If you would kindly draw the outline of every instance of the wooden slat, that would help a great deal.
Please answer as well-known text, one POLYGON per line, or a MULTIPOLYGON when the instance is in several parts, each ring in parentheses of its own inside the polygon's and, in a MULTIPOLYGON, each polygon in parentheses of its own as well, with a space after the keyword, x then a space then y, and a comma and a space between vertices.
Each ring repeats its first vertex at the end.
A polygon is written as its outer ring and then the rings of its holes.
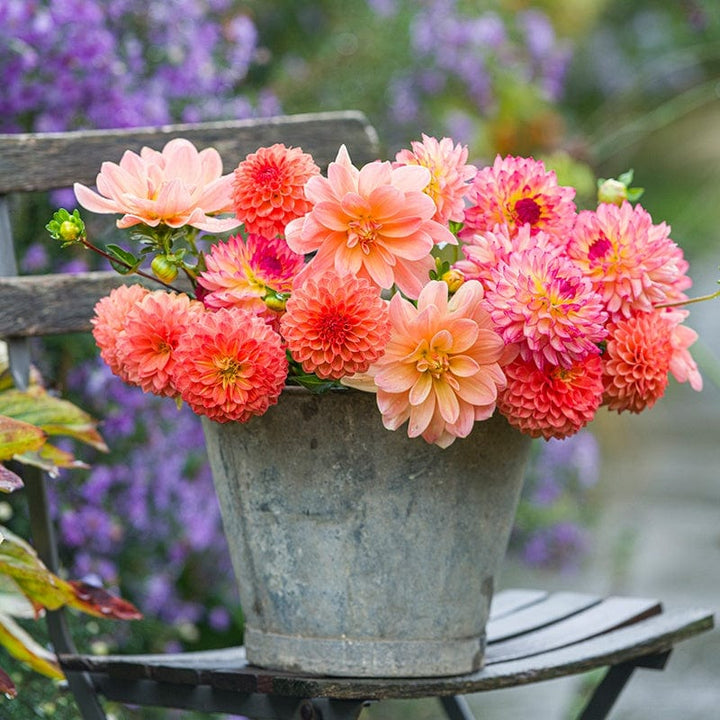
POLYGON ((488 644, 486 659, 488 664, 531 656, 583 641, 591 637, 614 630, 631 622, 635 622, 660 612, 661 608, 659 601, 634 598, 623 598, 614 597, 606 599, 579 612, 521 635, 516 635, 506 640, 488 644))
MULTIPOLYGON (((667 611, 624 627, 565 647, 510 661, 488 663, 484 669, 472 674, 454 677, 411 679, 369 679, 321 677, 264 670, 246 666, 240 649, 233 649, 220 656, 206 655, 207 663, 193 653, 192 661, 198 674, 192 678, 192 685, 197 681, 220 689, 241 692, 266 692, 285 697, 325 697, 341 699, 369 699, 414 698, 472 693, 525 684, 588 671, 597 668, 639 659, 669 650, 677 643, 714 627, 713 612, 701 609, 667 611)), ((116 670, 123 661, 122 656, 61 656, 61 666, 68 672, 88 671, 100 676, 109 666, 116 670)), ((164 660, 140 661, 142 677, 149 679, 163 677, 166 682, 188 676, 182 672, 174 674, 178 656, 164 656, 164 660)), ((136 664, 137 655, 126 659, 129 669, 136 664)))
POLYGON ((548 591, 539 590, 508 589, 495 594, 492 600, 489 617, 491 623, 495 622, 505 616, 515 612, 520 609, 534 604, 542 600, 548 596, 548 591))
POLYGON ((530 605, 520 607, 514 612, 496 620, 489 620, 486 630, 489 644, 538 629, 565 619, 599 603, 601 598, 594 595, 570 592, 557 592, 549 595, 538 602, 530 605))
POLYGON ((115 287, 127 282, 143 282, 153 289, 161 287, 134 275, 128 278, 113 272, 91 272, 72 275, 63 274, 11 277, 0 277, 0 337, 28 337, 76 332, 85 332, 91 329, 90 321, 95 303, 115 287))
POLYGON ((144 144, 159 150, 172 137, 185 137, 201 148, 214 145, 223 158, 225 172, 229 172, 249 153, 260 147, 278 142, 300 147, 312 154, 317 164, 323 168, 334 159, 341 144, 346 144, 355 164, 363 164, 377 158, 379 152, 376 132, 362 113, 353 111, 334 112, 187 125, 170 125, 154 128, 137 128, 37 134, 0 134, 0 194, 22 191, 32 191, 71 186, 75 182, 92 185, 103 161, 118 162, 126 149, 138 152, 144 144))

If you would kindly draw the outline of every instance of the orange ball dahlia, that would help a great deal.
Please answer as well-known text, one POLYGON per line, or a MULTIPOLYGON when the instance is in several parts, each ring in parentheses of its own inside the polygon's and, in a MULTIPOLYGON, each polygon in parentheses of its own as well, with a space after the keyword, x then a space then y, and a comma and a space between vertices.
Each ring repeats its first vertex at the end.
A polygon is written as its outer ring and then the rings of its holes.
POLYGON ((177 394, 172 380, 175 354, 185 329, 192 315, 205 312, 203 305, 184 294, 159 290, 148 293, 126 313, 123 331, 117 340, 117 353, 125 374, 127 382, 141 387, 143 391, 163 396, 173 396, 177 394))
POLYGON ((601 360, 599 356, 593 355, 566 368, 555 366, 548 366, 541 370, 534 363, 518 358, 504 368, 507 379, 507 387, 498 395, 497 407, 513 426, 532 437, 555 438, 561 439, 574 434, 592 420, 601 402, 603 389, 601 360))
POLYGON ((174 382, 182 400, 197 414, 206 416, 218 422, 238 421, 243 423, 256 415, 262 415, 270 405, 275 404, 283 388, 287 374, 287 361, 280 336, 258 316, 239 308, 224 308, 214 312, 206 312, 192 316, 175 354, 174 382))
POLYGON ((129 311, 147 295, 150 291, 138 284, 122 285, 114 289, 106 296, 102 298, 96 303, 91 321, 93 327, 92 334, 100 350, 100 356, 114 374, 127 382, 128 376, 118 355, 117 343, 124 330, 126 316, 129 311))
POLYGON ((356 373, 362 373, 383 354, 390 334, 387 303, 381 298, 377 288, 365 279, 329 272, 318 278, 311 278, 293 292, 280 323, 280 330, 294 359, 300 363, 305 371, 324 379, 337 379, 356 373))
POLYGON ((676 322, 664 311, 648 312, 636 312, 628 318, 622 318, 608 324, 609 334, 603 360, 604 402, 612 410, 638 413, 652 406, 664 393, 668 383, 668 375, 675 350, 673 343, 676 322))
POLYGON ((312 206, 305 196, 304 187, 307 180, 320 172, 311 155, 303 152, 301 148, 287 147, 283 144, 275 144, 252 153, 235 168, 233 186, 233 202, 236 215, 244 224, 247 232, 272 237, 285 234, 285 227, 290 220, 303 216, 312 206))

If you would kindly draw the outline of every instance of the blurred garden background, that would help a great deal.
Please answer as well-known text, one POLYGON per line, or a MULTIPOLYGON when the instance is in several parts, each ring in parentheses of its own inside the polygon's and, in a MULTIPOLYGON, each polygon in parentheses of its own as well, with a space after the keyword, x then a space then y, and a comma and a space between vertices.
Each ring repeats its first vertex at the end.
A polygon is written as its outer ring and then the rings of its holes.
MULTIPOLYGON (((697 295, 715 290, 720 260, 720 5, 712 0, 334 0, 5 0, 0 3, 0 133, 122 127, 342 109, 361 109, 378 130, 385 158, 425 133, 467 143, 474 164, 490 163, 497 154, 534 155, 579 189, 578 206, 593 205, 597 177, 615 177, 632 167, 636 185, 646 189, 642 201, 657 223, 665 220, 689 259, 697 295)), ((600 417, 587 430, 564 442, 537 442, 502 584, 655 595, 686 604, 719 604, 720 484, 717 477, 720 418, 720 326, 717 305, 694 309, 688 323, 702 334, 695 353, 707 386, 699 397, 687 387, 670 387, 667 400, 642 417, 600 417)), ((43 368, 58 390, 101 419, 109 456, 82 454, 91 470, 64 472, 51 489, 68 573, 115 589, 142 609, 145 619, 132 625, 76 620, 84 644, 95 651, 153 651, 220 646, 242 641, 242 621, 197 418, 188 411, 124 385, 97 360, 92 342, 78 337, 72 357, 54 355, 54 365, 43 368)), ((715 637, 678 648, 679 664, 645 683, 637 678, 616 717, 710 719, 720 705, 720 647, 715 637)), ((89 258, 53 248, 43 228, 56 204, 72 208, 72 194, 60 192, 13 205, 13 226, 23 228, 22 273, 45 272, 61 264, 85 270, 89 258)), ((1 718, 76 718, 72 702, 50 681, 27 672, 2 655, 21 692, 15 701, 0 700, 1 718)), ((535 711, 520 710, 528 692, 474 699, 472 703, 483 718, 543 717, 571 712, 584 688, 583 679, 549 685, 531 700, 535 711)), ((371 718, 434 718, 438 710, 408 702, 372 708, 371 718)), ((22 492, 0 500, 0 522, 28 536, 22 492)), ((186 715, 113 708, 117 720, 186 715)))

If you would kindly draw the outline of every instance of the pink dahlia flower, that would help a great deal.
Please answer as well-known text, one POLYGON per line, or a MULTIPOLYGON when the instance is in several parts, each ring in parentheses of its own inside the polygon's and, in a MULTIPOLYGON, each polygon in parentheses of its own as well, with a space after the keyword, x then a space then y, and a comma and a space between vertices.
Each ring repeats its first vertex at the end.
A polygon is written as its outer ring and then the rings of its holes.
POLYGON ((304 265, 304 257, 290 250, 282 238, 249 234, 244 242, 240 235, 230 237, 227 241, 213 244, 205 259, 207 269, 199 275, 198 282, 204 291, 202 299, 205 305, 212 309, 235 306, 243 307, 259 314, 265 313, 266 307, 264 300, 268 292, 281 293, 290 292, 294 278, 304 265))
POLYGON ((240 421, 245 422, 255 415, 261 415, 276 402, 283 388, 287 374, 287 361, 280 336, 259 317, 241 308, 223 308, 215 312, 206 312, 193 316, 175 353, 174 383, 182 400, 197 414, 206 416, 218 422, 240 421))
POLYGON ((689 314, 688 310, 668 309, 664 312, 672 326, 671 342, 673 350, 669 369, 674 378, 681 383, 688 382, 694 391, 702 391, 703 381, 697 366, 688 349, 698 338, 697 332, 681 324, 689 314))
POLYGON ((607 317, 600 296, 593 290, 589 281, 573 263, 562 255, 554 256, 537 248, 513 255, 493 272, 492 284, 485 297, 484 304, 506 343, 517 343, 522 357, 527 361, 531 360, 540 368, 557 365, 567 368, 591 355, 600 353, 598 345, 606 336, 605 324, 607 317))
POLYGON ((380 296, 377 288, 365 279, 339 275, 332 271, 316 279, 310 278, 294 291, 287 303, 286 311, 280 322, 281 333, 293 358, 300 363, 305 371, 324 379, 336 379, 356 373, 364 373, 383 353, 390 334, 387 304, 380 296))
POLYGON ((427 168, 409 165, 395 168, 388 162, 371 162, 359 170, 352 164, 346 149, 342 145, 335 162, 329 164, 327 179, 320 175, 310 178, 304 191, 314 207, 308 214, 289 223, 286 229, 287 244, 297 253, 317 253, 297 278, 298 285, 311 275, 316 276, 333 269, 340 274, 350 274, 366 278, 380 288, 389 289, 395 284, 409 297, 417 298, 435 264, 430 254, 435 243, 457 244, 457 240, 447 228, 432 219, 436 211, 435 203, 423 191, 430 181, 430 173, 427 168))
POLYGON ((175 139, 168 142, 161 152, 145 147, 137 154, 131 151, 125 151, 119 164, 104 161, 96 181, 98 193, 77 182, 73 187, 79 204, 92 212, 124 215, 116 223, 120 229, 143 223, 153 227, 163 224, 175 228, 187 225, 211 232, 225 232, 241 224, 236 218, 218 218, 213 215, 232 211, 232 175, 222 175, 222 163, 219 153, 212 147, 198 152, 192 143, 184 139, 175 139))
POLYGON ((145 391, 158 395, 174 397, 177 393, 172 382, 176 351, 182 336, 193 314, 205 312, 202 304, 181 293, 170 293, 160 290, 147 294, 127 312, 122 333, 118 337, 117 354, 124 370, 127 382, 140 387, 145 391))
POLYGON ((532 234, 543 231, 564 243, 575 221, 576 211, 573 199, 575 195, 574 187, 559 186, 554 171, 547 171, 543 163, 534 159, 509 156, 503 159, 498 155, 493 165, 479 170, 474 179, 467 197, 469 205, 465 213, 465 226, 460 234, 463 240, 479 232, 492 231, 497 224, 507 225, 512 235, 524 225, 529 225, 532 234))
POLYGON ((574 434, 592 420, 601 402, 603 391, 601 358, 597 355, 592 355, 568 367, 548 366, 540 370, 534 363, 518 358, 504 368, 507 379, 507 386, 499 395, 497 403, 498 409, 514 427, 533 437, 554 438, 562 439, 574 434))
POLYGON ((150 291, 138 284, 122 285, 114 289, 106 296, 102 298, 96 303, 91 321, 93 328, 92 333, 99 348, 101 357, 115 375, 128 382, 127 374, 118 355, 118 341, 124 331, 126 317, 129 311, 143 299, 150 291))
POLYGON ((448 300, 448 286, 442 281, 430 281, 421 292, 416 306, 397 293, 390 302, 390 315, 392 334, 382 358, 369 369, 377 386, 377 402, 386 428, 395 430, 408 420, 408 437, 422 436, 427 442, 447 447, 458 437, 466 437, 471 431, 476 420, 487 419, 494 412, 498 389, 505 386, 505 377, 500 366, 506 353, 505 343, 493 328, 489 315, 482 307, 482 286, 476 281, 465 282, 453 297, 448 300))
POLYGON ((432 177, 424 190, 435 202, 437 209, 433 219, 442 224, 447 225, 449 221, 462 222, 464 218, 465 205, 464 198, 469 189, 469 182, 478 170, 475 166, 467 164, 468 152, 467 146, 456 144, 449 138, 438 139, 422 134, 422 142, 415 141, 411 143, 411 150, 403 149, 396 154, 395 166, 410 165, 418 165, 428 168, 432 177))
POLYGON ((244 224, 246 231, 269 237, 284 235, 288 221, 302 216, 310 210, 312 204, 305 198, 304 187, 308 179, 321 172, 311 157, 300 148, 287 147, 283 144, 275 144, 250 154, 235 168, 233 183, 233 202, 236 215, 244 224))
POLYGON ((685 299, 683 291, 690 287, 692 281, 686 274, 688 267, 681 250, 669 237, 669 227, 665 224, 654 225, 650 215, 640 206, 625 202, 620 206, 604 203, 596 211, 580 211, 568 247, 568 254, 582 269, 602 298, 611 316, 619 315, 627 318, 636 311, 650 312, 654 305, 685 299))
POLYGON ((537 248, 547 255, 559 255, 560 249, 550 236, 539 230, 534 236, 529 225, 524 225, 512 236, 507 225, 497 225, 492 232, 488 231, 476 234, 466 239, 462 247, 463 258, 454 263, 453 269, 459 272, 466 280, 473 279, 480 281, 486 290, 492 286, 493 271, 502 263, 507 263, 514 254, 523 253, 533 248, 537 248))

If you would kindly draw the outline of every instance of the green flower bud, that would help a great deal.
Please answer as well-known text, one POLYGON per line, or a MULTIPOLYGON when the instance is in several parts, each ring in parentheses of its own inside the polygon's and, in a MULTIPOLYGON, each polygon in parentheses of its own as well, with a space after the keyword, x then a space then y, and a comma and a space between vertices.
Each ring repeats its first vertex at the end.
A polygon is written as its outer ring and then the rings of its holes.
POLYGON ((76 241, 80 234, 80 228, 71 220, 67 220, 62 222, 59 229, 59 236, 63 241, 70 242, 76 241))
POLYGON ((628 199, 628 189, 626 185, 618 180, 614 179, 606 179, 598 186, 598 201, 601 203, 607 203, 621 206, 624 201, 628 199))
POLYGON ((159 255, 154 257, 151 263, 151 269, 154 275, 161 281, 165 283, 171 283, 178 277, 178 270, 177 266, 169 256, 159 255))

